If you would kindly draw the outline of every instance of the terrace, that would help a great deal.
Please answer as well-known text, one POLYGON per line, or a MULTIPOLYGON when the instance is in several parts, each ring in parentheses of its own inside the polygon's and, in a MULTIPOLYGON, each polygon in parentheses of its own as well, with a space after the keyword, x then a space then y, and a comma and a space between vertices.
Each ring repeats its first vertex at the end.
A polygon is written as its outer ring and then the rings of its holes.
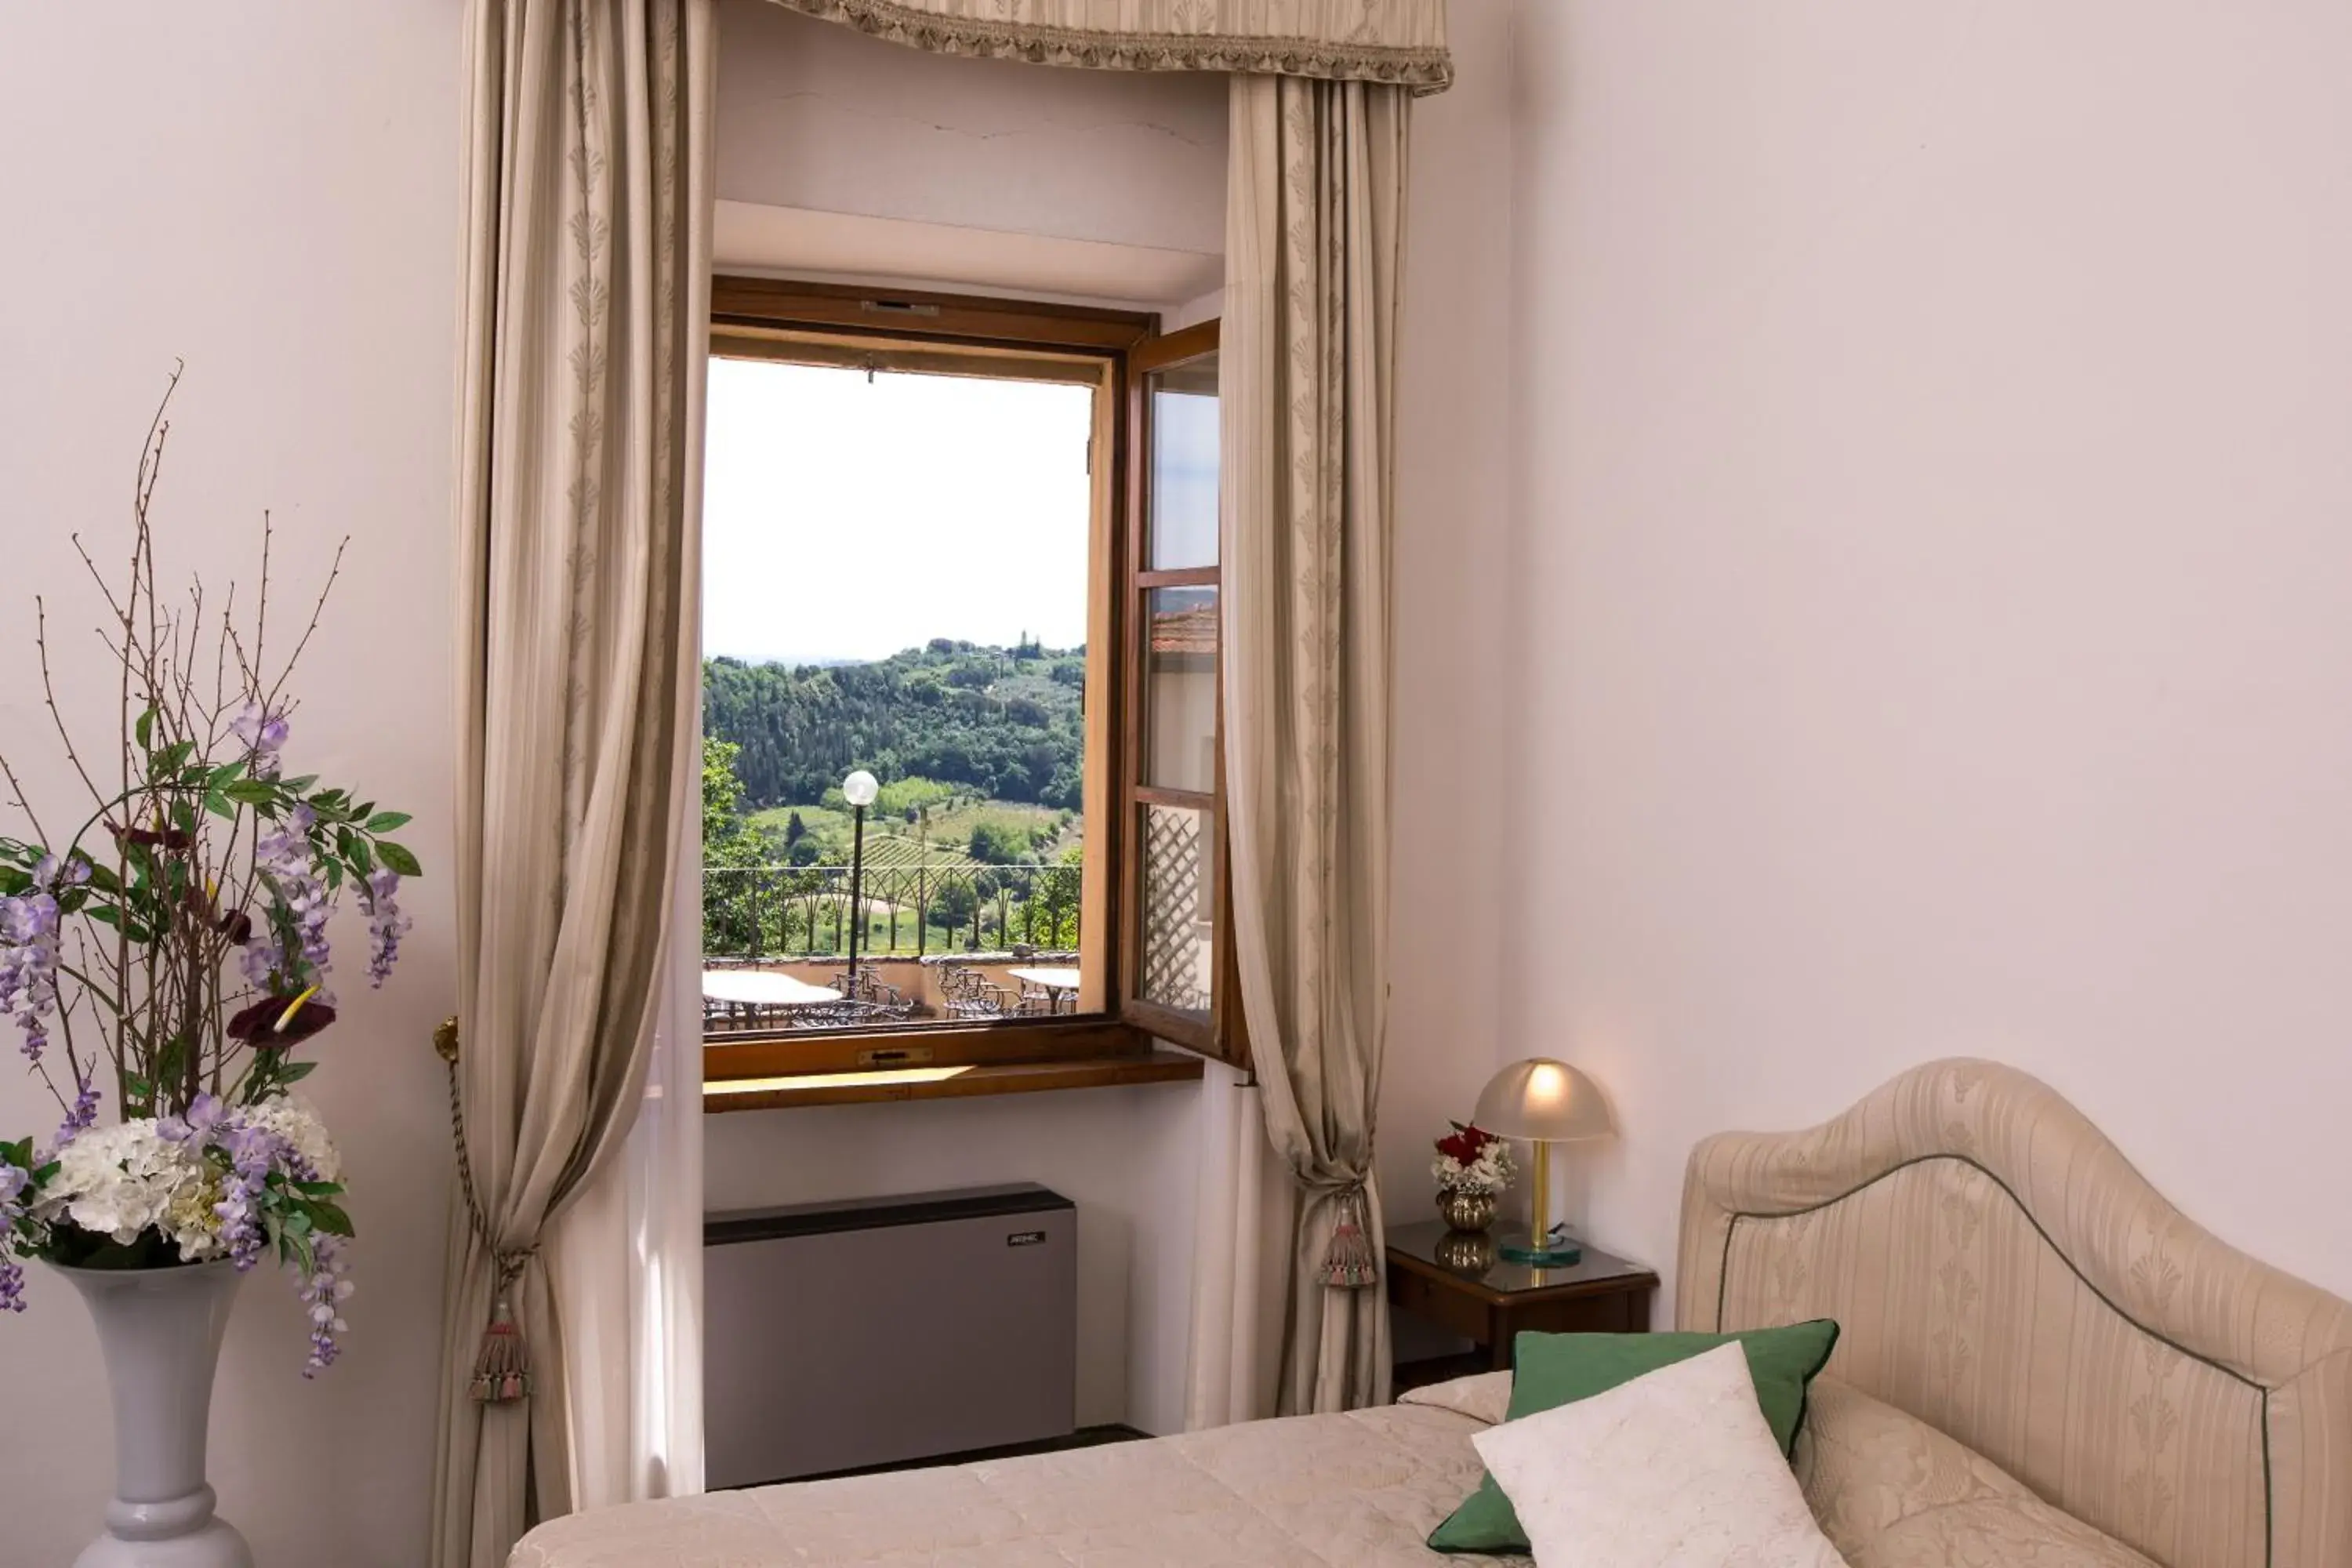
POLYGON ((712 1037, 773 1029, 883 1026, 916 1020, 1054 1016, 1076 1011, 1082 872, 1071 864, 986 865, 961 862, 865 866, 853 902, 852 868, 845 865, 714 867, 704 871, 705 1028, 712 1037), (849 940, 862 907, 856 985, 849 981, 849 940), (746 975, 782 976, 786 984, 743 980, 746 975))

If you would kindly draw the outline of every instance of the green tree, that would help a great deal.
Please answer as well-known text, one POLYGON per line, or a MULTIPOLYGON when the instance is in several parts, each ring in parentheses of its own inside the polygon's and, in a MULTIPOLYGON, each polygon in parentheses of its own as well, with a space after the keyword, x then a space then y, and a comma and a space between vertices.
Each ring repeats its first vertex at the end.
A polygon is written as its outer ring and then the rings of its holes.
POLYGON ((1013 865, 1024 861, 1033 850, 1032 839, 1026 830, 996 823, 984 821, 973 826, 966 850, 974 860, 992 865, 1013 865))

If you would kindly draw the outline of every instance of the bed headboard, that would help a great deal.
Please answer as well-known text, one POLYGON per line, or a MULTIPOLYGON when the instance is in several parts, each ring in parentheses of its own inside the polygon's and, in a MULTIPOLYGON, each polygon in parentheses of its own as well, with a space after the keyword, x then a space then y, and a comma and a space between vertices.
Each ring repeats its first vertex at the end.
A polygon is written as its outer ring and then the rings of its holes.
POLYGON ((1684 1199, 1675 1316, 1682 1328, 1722 1331, 1832 1316, 1843 1327, 1831 1373, 1960 1439, 2061 1508, 2171 1568, 2346 1568, 2352 1563, 2352 1305, 2231 1248, 2170 1205, 2078 1110, 2034 1078, 1992 1062, 1951 1059, 1911 1069, 1828 1124, 1793 1134, 1718 1134, 1693 1151, 1684 1199))

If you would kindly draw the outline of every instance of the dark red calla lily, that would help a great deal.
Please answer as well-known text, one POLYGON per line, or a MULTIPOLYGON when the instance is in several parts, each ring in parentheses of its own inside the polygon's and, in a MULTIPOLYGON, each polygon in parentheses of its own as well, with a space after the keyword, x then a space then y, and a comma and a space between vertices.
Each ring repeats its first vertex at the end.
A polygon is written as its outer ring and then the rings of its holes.
POLYGON ((299 997, 269 996, 258 1000, 235 1013, 226 1025, 228 1037, 271 1049, 282 1048, 316 1035, 334 1023, 338 1013, 332 1005, 299 997))

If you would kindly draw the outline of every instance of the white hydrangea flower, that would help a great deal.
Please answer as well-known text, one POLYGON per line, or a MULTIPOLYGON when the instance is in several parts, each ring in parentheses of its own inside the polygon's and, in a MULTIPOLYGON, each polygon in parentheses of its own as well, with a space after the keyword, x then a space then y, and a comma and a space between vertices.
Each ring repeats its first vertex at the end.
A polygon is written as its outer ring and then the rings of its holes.
POLYGON ((59 1152, 58 1173, 44 1186, 33 1210, 36 1219, 52 1225, 66 1221, 129 1246, 149 1226, 194 1240, 205 1237, 209 1208, 197 1215, 207 1175, 200 1155, 161 1136, 153 1119, 140 1119, 83 1131, 59 1152))
POLYGON ((313 1105, 301 1096, 277 1095, 238 1113, 244 1122, 284 1139, 316 1172, 320 1180, 339 1182, 343 1174, 340 1153, 313 1105))

